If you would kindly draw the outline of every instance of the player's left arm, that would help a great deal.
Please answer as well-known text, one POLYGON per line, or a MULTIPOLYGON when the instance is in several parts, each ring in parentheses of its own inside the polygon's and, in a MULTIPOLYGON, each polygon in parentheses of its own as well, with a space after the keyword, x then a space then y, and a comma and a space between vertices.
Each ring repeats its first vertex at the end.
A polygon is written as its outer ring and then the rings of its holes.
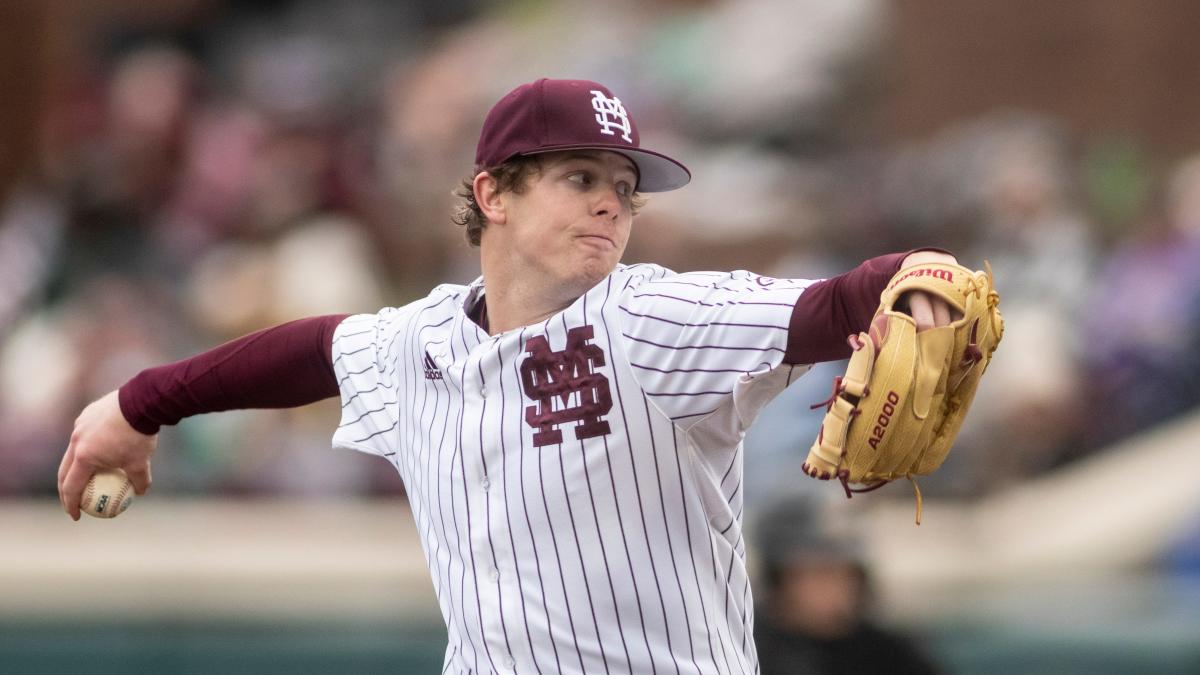
MULTIPOLYGON (((902 269, 926 263, 958 263, 955 255, 941 249, 923 248, 905 252, 888 254, 869 259, 846 273, 816 282, 807 288, 795 304, 789 324, 788 346, 783 362, 794 364, 807 364, 848 358, 852 352, 846 338, 867 329, 879 304, 881 294, 890 280, 902 269)), ((906 309, 914 318, 919 330, 948 325, 954 317, 945 301, 922 292, 914 292, 906 297, 906 309)))
MULTIPOLYGON (((909 315, 913 317, 919 332, 927 329, 949 325, 957 317, 953 317, 954 312, 943 298, 931 295, 923 291, 914 291, 902 297, 901 301, 906 302, 909 315)), ((948 252, 937 250, 919 250, 906 256, 901 263, 901 269, 925 263, 933 263, 958 264, 957 258, 948 252)))
MULTIPOLYGON (((621 299, 622 332, 635 377, 653 403, 670 419, 695 421, 713 411, 745 384, 738 381, 753 374, 755 379, 784 365, 797 366, 848 358, 852 350, 846 338, 868 329, 887 283, 905 266, 955 259, 944 251, 924 249, 879 256, 866 261, 844 274, 820 281, 769 278, 742 271, 669 274, 630 288, 621 299)), ((915 300, 924 320, 935 326, 939 315, 948 322, 949 310, 935 308, 929 297, 915 300)))

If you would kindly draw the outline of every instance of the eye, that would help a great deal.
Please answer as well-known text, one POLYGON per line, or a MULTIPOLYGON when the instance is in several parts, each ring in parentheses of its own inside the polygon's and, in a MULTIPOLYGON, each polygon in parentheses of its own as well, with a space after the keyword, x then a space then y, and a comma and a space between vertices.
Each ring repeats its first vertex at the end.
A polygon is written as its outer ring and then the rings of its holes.
POLYGON ((617 191, 620 196, 627 198, 632 196, 634 192, 634 188, 631 183, 624 181, 619 181, 616 186, 617 191))
POLYGON ((591 185, 593 181, 590 173, 581 171, 569 174, 566 178, 570 181, 582 186, 591 185))

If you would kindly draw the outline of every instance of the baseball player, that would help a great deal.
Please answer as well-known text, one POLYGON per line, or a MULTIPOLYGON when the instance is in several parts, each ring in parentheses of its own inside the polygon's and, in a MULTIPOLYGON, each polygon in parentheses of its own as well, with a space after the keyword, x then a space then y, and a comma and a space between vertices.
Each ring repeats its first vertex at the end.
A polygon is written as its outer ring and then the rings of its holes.
MULTIPOLYGON (((125 469, 140 495, 150 487, 150 460, 159 428, 191 415, 228 409, 296 406, 340 394, 343 412, 332 445, 386 457, 404 481, 448 634, 445 673, 746 673, 758 671, 742 521, 742 435, 764 405, 815 362, 848 357, 847 337, 868 325, 885 283, 905 265, 955 259, 936 249, 879 256, 840 276, 821 281, 767 278, 747 271, 676 273, 652 264, 620 265, 641 193, 675 190, 690 182, 689 171, 676 160, 643 147, 633 117, 615 93, 593 81, 544 79, 517 87, 494 106, 482 126, 473 175, 463 185, 464 205, 456 218, 481 253, 482 277, 467 285, 439 285, 420 301, 366 315, 313 317, 261 331, 180 362, 146 370, 81 412, 59 471, 60 497, 71 518, 79 518, 80 496, 91 474, 104 467, 125 469)), ((910 311, 922 329, 950 322, 947 304, 917 293, 909 298, 910 311)))

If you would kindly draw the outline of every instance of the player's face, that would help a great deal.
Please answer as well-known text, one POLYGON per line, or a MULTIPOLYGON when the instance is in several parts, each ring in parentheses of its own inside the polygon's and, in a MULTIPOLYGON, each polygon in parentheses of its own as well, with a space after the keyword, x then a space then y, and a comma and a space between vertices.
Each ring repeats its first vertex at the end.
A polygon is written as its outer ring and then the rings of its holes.
POLYGON ((576 295, 583 293, 607 276, 619 261, 627 244, 632 221, 632 202, 637 176, 633 163, 621 154, 603 151, 569 151, 544 155, 541 171, 531 177, 525 191, 506 194, 514 260, 526 269, 548 275, 552 281, 576 295))

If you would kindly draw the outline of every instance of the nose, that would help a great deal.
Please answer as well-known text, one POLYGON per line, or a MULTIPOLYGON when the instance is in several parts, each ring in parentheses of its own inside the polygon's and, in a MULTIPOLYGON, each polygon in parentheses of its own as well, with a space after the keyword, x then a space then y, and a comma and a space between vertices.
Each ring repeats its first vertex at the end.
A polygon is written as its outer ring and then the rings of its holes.
POLYGON ((614 185, 609 184, 604 186, 599 187, 596 191, 597 195, 593 203, 592 211, 593 215, 614 219, 618 216, 621 206, 621 200, 614 185))

